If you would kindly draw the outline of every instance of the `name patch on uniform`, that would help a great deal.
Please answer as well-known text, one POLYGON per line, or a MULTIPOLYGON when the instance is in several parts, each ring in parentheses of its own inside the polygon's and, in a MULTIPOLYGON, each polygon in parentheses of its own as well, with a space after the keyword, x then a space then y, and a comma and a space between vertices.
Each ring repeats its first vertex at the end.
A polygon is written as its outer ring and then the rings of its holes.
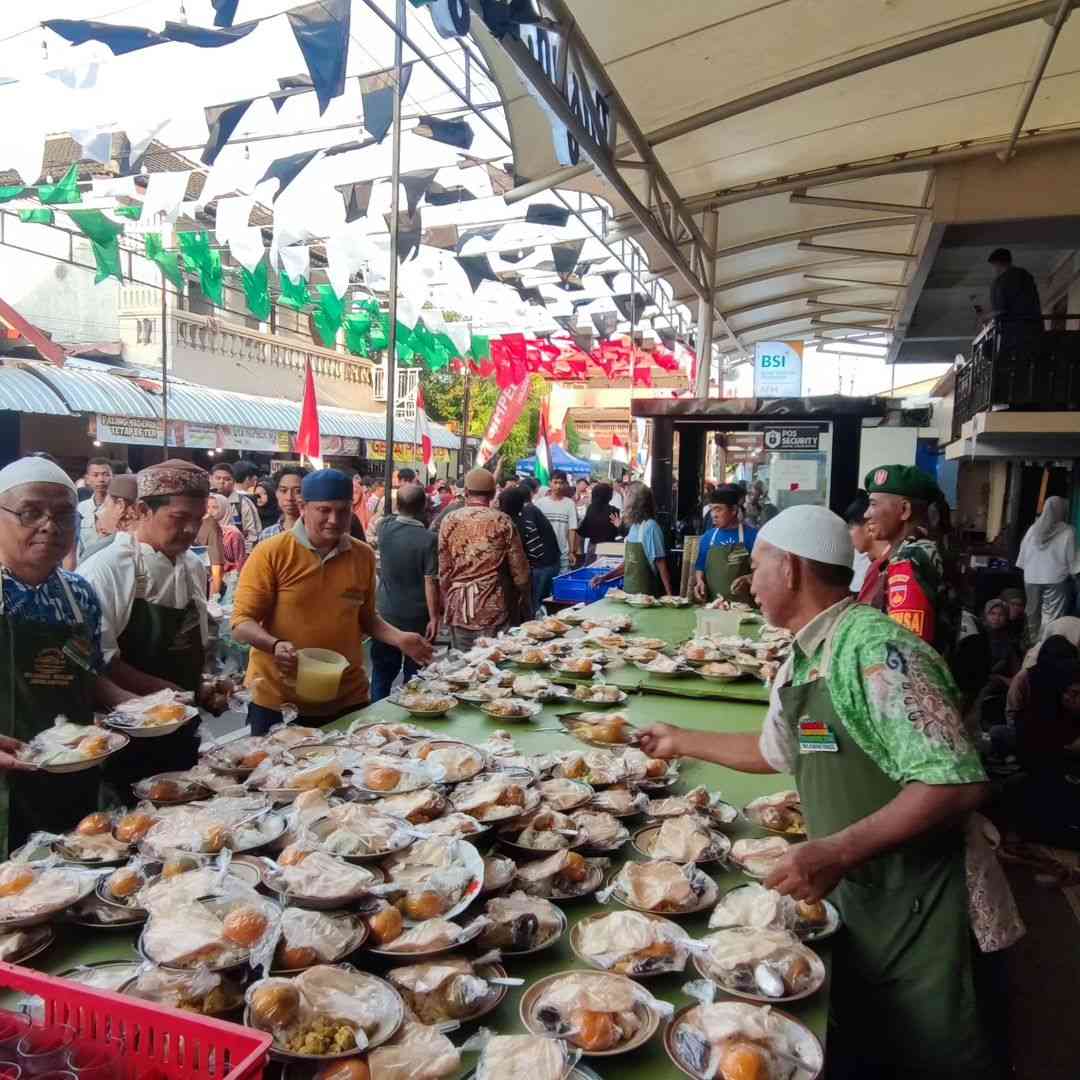
POLYGON ((800 754, 822 752, 837 752, 839 748, 835 736, 830 728, 822 721, 804 717, 798 721, 798 737, 800 754))

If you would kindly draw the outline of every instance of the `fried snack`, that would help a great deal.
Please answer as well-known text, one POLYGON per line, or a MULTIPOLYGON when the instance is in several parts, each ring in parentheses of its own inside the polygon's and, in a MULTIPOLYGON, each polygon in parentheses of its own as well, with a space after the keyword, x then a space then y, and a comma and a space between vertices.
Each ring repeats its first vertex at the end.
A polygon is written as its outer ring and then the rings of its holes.
POLYGON ((378 946, 383 946, 399 937, 403 930, 404 924, 401 912, 394 906, 387 904, 368 918, 367 922, 372 939, 378 946))
POLYGON ((141 811, 137 811, 126 815, 119 820, 115 829, 115 835, 118 840, 127 843, 137 843, 142 839, 155 823, 155 819, 148 814, 141 811))
POLYGON ((267 916, 252 906, 241 906, 230 911, 223 920, 223 935, 228 941, 246 948, 253 946, 261 937, 266 930, 268 923, 267 916))
POLYGON ((138 871, 130 867, 123 867, 110 874, 106 886, 109 895, 118 900, 125 900, 139 890, 146 881, 138 871))
POLYGON ((178 703, 156 705, 146 710, 144 714, 146 726, 162 726, 183 720, 187 714, 186 706, 178 703))
POLYGON ((81 820, 75 830, 78 835, 85 836, 101 835, 110 832, 112 825, 110 816, 103 812, 96 812, 88 815, 81 820))
POLYGON ((298 990, 291 984, 277 981, 253 990, 250 1001, 252 1016, 257 1025, 271 1030, 287 1028, 295 1022, 299 1011, 300 997, 298 990))
POLYGON ((171 801, 182 797, 186 788, 173 779, 159 779, 150 785, 147 791, 148 798, 153 801, 171 801))
POLYGON ((0 870, 0 897, 6 897, 18 894, 26 890, 34 880, 35 876, 34 872, 29 866, 13 863, 7 863, 0 870))

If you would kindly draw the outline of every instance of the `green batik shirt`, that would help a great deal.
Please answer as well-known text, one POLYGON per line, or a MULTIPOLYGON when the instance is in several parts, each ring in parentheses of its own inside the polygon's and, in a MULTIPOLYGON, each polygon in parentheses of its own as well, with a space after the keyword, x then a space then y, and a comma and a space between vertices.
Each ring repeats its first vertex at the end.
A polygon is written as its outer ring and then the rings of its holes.
MULTIPOLYGON (((977 753, 964 728, 959 708, 959 693, 944 661, 934 648, 874 608, 845 600, 823 611, 798 632, 789 662, 779 671, 775 685, 802 685, 824 674, 826 643, 834 629, 827 675, 833 706, 853 739, 886 775, 898 783, 957 784, 987 780, 977 753)), ((799 750, 793 726, 784 720, 774 693, 760 743, 763 756, 777 771, 793 772, 799 750)))

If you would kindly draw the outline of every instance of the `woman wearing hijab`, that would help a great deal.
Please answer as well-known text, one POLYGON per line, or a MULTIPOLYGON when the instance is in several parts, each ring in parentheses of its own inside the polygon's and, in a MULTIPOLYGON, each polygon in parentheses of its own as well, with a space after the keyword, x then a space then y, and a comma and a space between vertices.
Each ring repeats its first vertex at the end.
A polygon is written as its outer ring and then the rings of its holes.
POLYGON ((591 562, 595 556, 595 552, 597 544, 617 541, 619 534, 619 514, 610 506, 614 490, 610 484, 601 482, 596 484, 592 489, 590 501, 578 530, 578 536, 589 542, 586 551, 587 561, 591 562))
POLYGON ((1076 537, 1074 527, 1064 521, 1069 505, 1060 495, 1046 498, 1042 512, 1024 536, 1016 564, 1024 573, 1029 631, 1033 640, 1038 637, 1044 625, 1064 615, 1069 608, 1070 598, 1069 579, 1076 561, 1076 537))
POLYGON ((1002 599, 992 599, 985 604, 981 627, 977 633, 967 635, 960 640, 951 660, 950 666, 962 697, 964 715, 970 731, 986 731, 1004 723, 1006 695, 1012 679, 1020 669, 1022 657, 1008 628, 1008 606, 1002 599))
POLYGON ((280 512, 277 501, 274 481, 269 478, 263 478, 256 483, 254 490, 254 497, 261 524, 261 530, 277 522, 280 512))

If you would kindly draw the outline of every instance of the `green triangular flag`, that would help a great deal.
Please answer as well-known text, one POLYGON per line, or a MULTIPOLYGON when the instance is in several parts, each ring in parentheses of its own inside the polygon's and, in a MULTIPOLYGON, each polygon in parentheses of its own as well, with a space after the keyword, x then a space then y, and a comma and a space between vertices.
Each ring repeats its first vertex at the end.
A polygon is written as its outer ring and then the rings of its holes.
POLYGON ((50 225, 54 223, 55 215, 53 211, 48 209, 26 209, 18 211, 19 220, 24 223, 36 223, 50 225))
POLYGON ((13 185, 9 186, 0 186, 0 203, 8 202, 22 195, 26 190, 24 186, 20 185, 13 185))
POLYGON ((180 246, 186 265, 199 271, 201 291, 212 303, 219 306, 223 305, 223 277, 219 250, 211 248, 209 235, 204 229, 197 232, 182 232, 177 234, 180 246))
MULTIPOLYGON (((396 328, 396 358, 403 363, 408 363, 415 359, 416 353, 413 344, 413 336, 414 330, 397 321, 396 328)), ((381 346, 376 346, 382 349, 388 348, 389 340, 389 318, 388 314, 380 312, 378 317, 381 330, 381 346)))
POLYGON ((184 288, 184 278, 179 266, 179 258, 177 253, 163 249, 160 233, 147 233, 145 239, 145 256, 157 265, 164 277, 174 285, 179 292, 184 288))
POLYGON ((59 183, 38 185, 37 190, 37 197, 42 204, 52 204, 75 203, 81 202, 81 195, 78 185, 78 168, 73 163, 59 183))
POLYGON ((100 210, 85 210, 83 211, 68 211, 68 215, 80 230, 91 242, 97 268, 95 284, 99 283, 111 276, 122 282, 123 278, 120 263, 118 237, 123 231, 123 226, 110 220, 100 210))
POLYGON ((142 208, 142 204, 133 204, 135 205, 117 206, 114 212, 118 215, 131 220, 138 220, 141 218, 142 208))
POLYGON ((267 261, 262 259, 253 273, 245 269, 241 269, 241 279, 249 312, 261 322, 269 321, 271 310, 271 302, 268 287, 268 270, 267 261))
POLYGON ((318 289, 320 300, 319 305, 313 314, 313 320, 320 339, 324 347, 331 348, 335 346, 338 332, 342 325, 344 313, 344 301, 339 298, 330 285, 319 285, 318 289))
POLYGON ((307 280, 303 278, 294 283, 283 270, 279 275, 280 291, 279 299, 280 303, 297 310, 301 310, 309 303, 309 299, 307 280))
POLYGON ((370 359, 371 353, 371 318, 366 314, 355 314, 346 316, 344 320, 346 349, 353 355, 370 359))
POLYGON ((471 344, 470 351, 474 360, 489 359, 491 354, 490 349, 490 337, 479 335, 474 335, 471 335, 471 344))

